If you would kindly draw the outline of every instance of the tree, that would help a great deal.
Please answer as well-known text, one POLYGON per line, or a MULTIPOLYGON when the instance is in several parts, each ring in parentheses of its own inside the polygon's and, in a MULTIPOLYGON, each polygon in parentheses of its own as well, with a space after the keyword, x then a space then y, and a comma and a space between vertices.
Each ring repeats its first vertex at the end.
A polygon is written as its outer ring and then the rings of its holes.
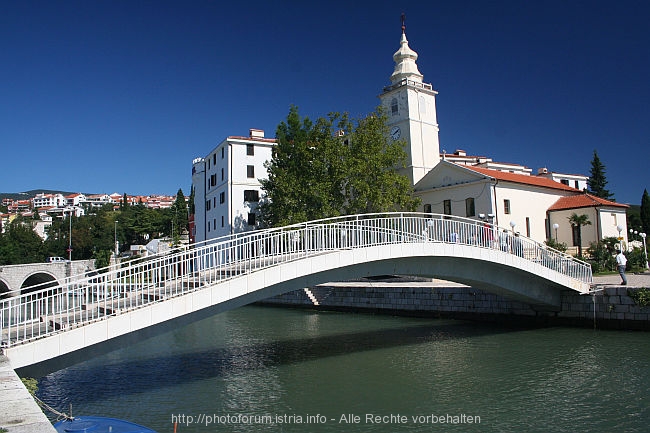
POLYGON ((582 226, 591 225, 591 220, 590 222, 587 214, 577 215, 576 213, 572 213, 570 217, 568 217, 570 223, 572 227, 577 228, 576 236, 577 240, 578 248, 578 256, 582 258, 582 243, 581 228, 582 226))
POLYGON ((642 231, 650 236, 650 196, 645 188, 642 196, 640 210, 640 215, 642 231))
POLYGON ((188 229, 188 206, 183 193, 182 188, 177 191, 176 199, 172 205, 170 209, 171 214, 171 218, 173 225, 174 230, 173 231, 172 236, 178 236, 182 233, 188 229))
POLYGON ((609 200, 614 200, 613 194, 605 188, 607 184, 605 173, 606 171, 604 164, 600 160, 596 151, 594 149, 593 157, 591 164, 590 176, 587 182, 588 183, 589 191, 594 195, 601 198, 609 200))
POLYGON ((306 117, 301 118, 296 106, 292 106, 286 120, 280 123, 276 132, 277 143, 271 160, 264 165, 268 171, 268 178, 261 181, 265 195, 260 206, 262 224, 269 226, 280 226, 317 219, 358 213, 415 210, 419 201, 411 197, 411 188, 409 179, 395 171, 395 167, 403 166, 406 156, 403 142, 394 142, 388 138, 386 118, 380 109, 362 119, 352 119, 346 114, 332 113, 326 118, 319 118, 315 123, 306 117))
POLYGON ((0 236, 0 265, 18 264, 27 263, 35 263, 44 261, 45 257, 42 251, 42 240, 33 230, 31 220, 22 217, 18 217, 11 222, 6 228, 5 233, 0 236))
POLYGON ((192 185, 190 195, 188 201, 188 213, 193 215, 194 213, 195 215, 195 190, 194 185, 192 185))

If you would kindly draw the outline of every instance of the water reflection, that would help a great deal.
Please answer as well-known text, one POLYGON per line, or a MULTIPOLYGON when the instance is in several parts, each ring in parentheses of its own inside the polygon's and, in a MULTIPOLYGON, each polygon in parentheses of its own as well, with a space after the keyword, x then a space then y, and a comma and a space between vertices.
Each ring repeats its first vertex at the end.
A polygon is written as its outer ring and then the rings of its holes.
MULTIPOLYGON (((644 431, 650 420, 648 390, 650 386, 650 347, 647 343, 647 334, 558 328, 540 329, 517 329, 478 323, 355 314, 319 313, 278 308, 246 307, 201 321, 41 378, 39 396, 61 410, 73 403, 76 413, 124 417, 169 433, 171 413, 254 414, 319 413, 336 417, 344 413, 365 413, 423 415, 460 412, 482 416, 482 425, 445 426, 445 431, 644 431)), ((294 425, 270 426, 221 426, 213 428, 186 425, 179 433, 206 432, 309 431, 294 425)), ((375 426, 341 427, 330 423, 312 431, 335 432, 389 431, 375 426)), ((432 425, 410 425, 392 431, 432 431, 432 425)))

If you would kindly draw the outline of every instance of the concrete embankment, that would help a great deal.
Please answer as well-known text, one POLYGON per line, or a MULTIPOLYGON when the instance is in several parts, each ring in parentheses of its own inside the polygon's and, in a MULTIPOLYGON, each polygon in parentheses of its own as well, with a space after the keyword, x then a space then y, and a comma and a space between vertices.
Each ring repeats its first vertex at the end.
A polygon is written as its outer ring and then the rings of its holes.
POLYGON ((25 387, 21 380, 11 366, 7 357, 0 355, 0 431, 10 433, 56 433, 55 429, 25 387))
POLYGON ((650 288, 650 274, 628 275, 628 286, 621 286, 619 275, 594 278, 594 292, 585 296, 570 290, 563 291, 560 308, 556 311, 550 311, 467 286, 443 280, 421 280, 405 278, 390 278, 326 284, 292 292, 266 300, 265 304, 287 305, 328 310, 351 311, 449 318, 544 325, 556 325, 621 329, 650 330, 650 307, 637 306, 629 293, 640 288, 650 288))

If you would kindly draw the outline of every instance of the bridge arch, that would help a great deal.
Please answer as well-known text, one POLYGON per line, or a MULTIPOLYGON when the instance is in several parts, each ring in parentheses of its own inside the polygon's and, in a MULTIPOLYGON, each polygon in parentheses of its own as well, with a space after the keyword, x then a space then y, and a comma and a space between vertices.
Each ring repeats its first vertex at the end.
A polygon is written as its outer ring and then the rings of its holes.
POLYGON ((437 278, 460 283, 523 302, 542 310, 555 310, 559 308, 561 290, 566 290, 572 282, 555 271, 545 268, 541 265, 532 263, 523 258, 497 250, 478 250, 472 246, 438 243, 415 244, 378 246, 356 250, 345 250, 302 259, 273 268, 265 269, 233 280, 227 291, 231 297, 236 297, 236 293, 241 291, 241 298, 238 302, 238 306, 258 301, 292 291, 334 281, 341 281, 386 274, 407 275, 437 278))
POLYGON ((30 293, 42 289, 56 286, 61 284, 53 274, 48 272, 39 271, 31 274, 26 277, 20 287, 21 294, 30 293))
POLYGON ((0 279, 0 298, 2 298, 6 296, 5 294, 11 291, 11 288, 7 282, 1 278, 0 279))

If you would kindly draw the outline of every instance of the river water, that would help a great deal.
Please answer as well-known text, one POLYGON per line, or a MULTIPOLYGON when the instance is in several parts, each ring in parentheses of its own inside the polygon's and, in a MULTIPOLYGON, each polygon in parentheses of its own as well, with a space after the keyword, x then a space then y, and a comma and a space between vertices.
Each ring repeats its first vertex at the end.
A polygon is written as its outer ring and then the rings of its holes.
POLYGON ((415 432, 445 431, 460 432, 648 432, 650 427, 650 337, 648 333, 565 328, 526 329, 460 321, 312 311, 258 306, 248 306, 206 319, 40 378, 38 396, 59 410, 67 411, 71 403, 73 414, 119 417, 150 427, 161 433, 174 432, 174 423, 177 433, 236 432, 415 432))

